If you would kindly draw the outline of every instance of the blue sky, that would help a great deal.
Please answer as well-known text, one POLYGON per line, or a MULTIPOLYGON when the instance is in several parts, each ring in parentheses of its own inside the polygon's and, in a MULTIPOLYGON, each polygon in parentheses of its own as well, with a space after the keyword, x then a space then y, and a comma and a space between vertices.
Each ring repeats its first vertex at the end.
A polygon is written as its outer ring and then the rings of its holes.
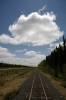
POLYGON ((50 54, 53 49, 60 43, 62 46, 62 40, 63 34, 66 38, 66 4, 66 0, 0 0, 0 62, 2 62, 2 61, 6 63, 20 64, 32 66, 37 66, 40 62, 41 60, 45 59, 46 56, 50 54))

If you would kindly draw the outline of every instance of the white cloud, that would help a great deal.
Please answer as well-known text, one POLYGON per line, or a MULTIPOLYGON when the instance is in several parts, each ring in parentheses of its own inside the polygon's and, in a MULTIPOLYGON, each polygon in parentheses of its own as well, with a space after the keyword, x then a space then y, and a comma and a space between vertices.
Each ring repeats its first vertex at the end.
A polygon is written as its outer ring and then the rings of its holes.
POLYGON ((13 57, 7 56, 9 57, 4 57, 6 58, 2 57, 0 58, 0 62, 3 61, 4 63, 15 64, 21 64, 21 59, 19 58, 13 57))
POLYGON ((59 43, 62 47, 63 46, 63 42, 58 43, 54 43, 50 44, 50 48, 49 46, 48 51, 52 51, 57 47, 58 49, 59 45, 59 43))
POLYGON ((62 46, 63 46, 63 42, 59 42, 59 43, 54 43, 50 44, 50 47, 59 47, 59 44, 62 46))
POLYGON ((41 61, 45 59, 45 55, 40 54, 36 54, 35 56, 30 59, 29 60, 30 65, 37 66, 41 61))
POLYGON ((52 43, 58 39, 62 36, 64 32, 60 31, 60 29, 56 23, 55 20, 56 20, 56 16, 55 14, 51 12, 47 12, 42 15, 37 12, 33 12, 27 16, 23 15, 23 14, 19 17, 17 21, 12 24, 14 25, 10 25, 8 29, 11 33, 11 38, 9 35, 5 34, 0 35, 0 43, 6 43, 6 44, 8 43, 16 45, 21 44, 26 44, 34 46, 40 46, 52 43))
POLYGON ((7 52, 9 50, 6 48, 4 48, 0 46, 0 52, 4 51, 7 52))
POLYGON ((36 67, 44 58, 45 60, 45 55, 41 54, 39 54, 34 51, 36 54, 34 55, 30 58, 18 58, 14 56, 13 58, 13 56, 9 57, 10 56, 3 58, 5 57, 1 57, 0 59, 0 63, 2 61, 6 63, 15 64, 19 64, 29 66, 35 66, 36 67))
POLYGON ((25 54, 25 55, 30 56, 35 56, 36 54, 36 52, 34 51, 27 51, 25 54))
POLYGON ((40 13, 46 9, 46 5, 37 11, 39 12, 40 13))
POLYGON ((4 48, 0 46, 0 57, 4 57, 2 56, 7 57, 14 57, 15 55, 10 53, 7 48, 4 48))
POLYGON ((22 50, 17 50, 14 52, 23 52, 28 50, 26 49, 22 50))
POLYGON ((8 44, 15 44, 15 45, 19 44, 19 40, 18 42, 17 38, 13 37, 13 38, 8 35, 4 34, 0 35, 0 43, 6 44, 10 43, 8 44))
POLYGON ((30 65, 37 66, 40 62, 46 58, 46 56, 44 54, 41 54, 40 52, 35 52, 35 51, 27 51, 25 54, 25 55, 27 55, 27 56, 33 56, 30 58, 29 59, 25 59, 26 62, 28 66, 29 63, 30 65), (40 53, 40 54, 39 53, 40 53))
MULTIPOLYGON (((18 58, 16 56, 11 56, 9 55, 7 56, 5 55, 5 57, 3 57, 3 54, 2 57, 0 57, 0 63, 2 60, 4 63, 10 63, 10 64, 21 64, 21 65, 26 65, 26 66, 37 66, 42 60, 45 59, 45 55, 44 54, 40 54, 34 51, 28 51, 28 52, 26 52, 27 53, 27 56, 32 56, 30 58, 18 58), (34 55, 31 54, 29 54, 33 52, 34 55), (30 53, 28 53, 28 52, 30 52, 30 53), (34 54, 35 53, 35 54, 34 54)), ((8 50, 6 48, 3 48, 1 47, 1 49, 0 50, 3 50, 4 52, 8 52, 8 50)), ((7 54, 7 53, 6 53, 7 54)), ((9 54, 9 53, 8 53, 9 54)), ((12 55, 12 54, 11 55, 12 55)))

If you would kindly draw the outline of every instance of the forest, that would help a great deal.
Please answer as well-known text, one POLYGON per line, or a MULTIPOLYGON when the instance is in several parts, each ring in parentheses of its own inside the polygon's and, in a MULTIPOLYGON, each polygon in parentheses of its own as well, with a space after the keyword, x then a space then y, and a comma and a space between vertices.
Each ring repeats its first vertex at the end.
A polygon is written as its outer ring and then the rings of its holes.
POLYGON ((48 72, 54 76, 60 78, 64 78, 62 79, 66 80, 66 40, 63 35, 63 45, 59 44, 59 47, 57 47, 52 51, 50 55, 46 56, 46 59, 41 62, 38 66, 38 67, 42 69, 46 72, 48 72))
POLYGON ((11 64, 7 63, 9 64, 1 62, 0 63, 0 68, 18 68, 25 67, 29 67, 31 66, 19 65, 15 64, 11 64))

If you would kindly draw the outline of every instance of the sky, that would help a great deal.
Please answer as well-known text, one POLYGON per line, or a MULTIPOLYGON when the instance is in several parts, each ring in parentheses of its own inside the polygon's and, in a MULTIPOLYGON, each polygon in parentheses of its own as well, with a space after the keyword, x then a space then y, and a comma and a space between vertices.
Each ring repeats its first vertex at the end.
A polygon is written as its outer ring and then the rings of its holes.
POLYGON ((17 64, 31 66, 36 66, 50 54, 52 50, 54 50, 56 46, 58 47, 60 42, 61 46, 63 43, 63 34, 65 38, 66 36, 66 0, 0 0, 0 62, 8 63, 13 64, 17 64))

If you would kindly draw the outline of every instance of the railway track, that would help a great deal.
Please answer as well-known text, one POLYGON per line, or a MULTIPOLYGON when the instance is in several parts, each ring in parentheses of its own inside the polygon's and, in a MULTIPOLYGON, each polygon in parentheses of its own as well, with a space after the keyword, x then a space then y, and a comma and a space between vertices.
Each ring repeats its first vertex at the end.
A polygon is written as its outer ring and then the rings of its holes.
POLYGON ((36 71, 34 76, 33 79, 30 91, 30 94, 29 92, 27 96, 26 94, 26 100, 52 100, 51 96, 50 95, 46 86, 42 80, 42 79, 39 72, 37 71, 36 71))
POLYGON ((38 68, 36 68, 26 81, 23 83, 19 90, 19 93, 14 96, 12 100, 65 100, 63 96, 59 93, 58 92, 47 78, 40 72, 38 68))

